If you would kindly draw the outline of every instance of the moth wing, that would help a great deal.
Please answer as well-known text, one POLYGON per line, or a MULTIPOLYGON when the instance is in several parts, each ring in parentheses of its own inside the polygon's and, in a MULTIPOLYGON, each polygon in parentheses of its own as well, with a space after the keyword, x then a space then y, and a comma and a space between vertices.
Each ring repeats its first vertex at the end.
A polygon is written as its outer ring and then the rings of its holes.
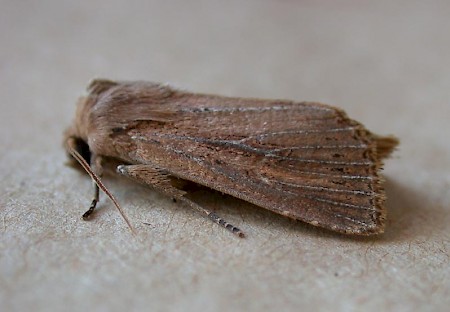
POLYGON ((131 134, 137 148, 131 157, 139 163, 154 163, 178 177, 192 181, 231 195, 286 216, 339 232, 355 234, 373 234, 383 232, 385 216, 385 197, 378 172, 381 168, 381 156, 386 156, 396 144, 396 139, 374 136, 360 124, 348 118, 344 112, 333 107, 315 103, 302 103, 228 98, 187 94, 178 102, 174 101, 168 109, 177 112, 177 117, 169 122, 142 128, 131 134))

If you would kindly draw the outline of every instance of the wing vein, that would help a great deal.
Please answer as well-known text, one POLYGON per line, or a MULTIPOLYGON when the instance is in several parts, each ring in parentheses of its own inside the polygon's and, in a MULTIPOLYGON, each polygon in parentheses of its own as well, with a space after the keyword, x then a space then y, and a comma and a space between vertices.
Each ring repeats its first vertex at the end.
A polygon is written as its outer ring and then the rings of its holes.
POLYGON ((361 190, 351 190, 337 189, 325 187, 317 186, 304 185, 286 182, 279 181, 269 180, 277 184, 279 184, 292 187, 299 188, 307 189, 316 190, 329 192, 344 193, 359 195, 360 195, 372 196, 376 194, 373 192, 369 192, 361 190))
POLYGON ((307 109, 321 111, 335 111, 331 108, 319 106, 301 105, 294 106, 296 105, 272 105, 274 106, 258 107, 206 107, 188 108, 184 108, 179 111, 189 113, 224 113, 247 112, 254 112, 275 111, 294 110, 303 109, 307 109))
POLYGON ((262 138, 272 136, 276 136, 290 134, 300 134, 321 133, 327 133, 342 132, 354 130, 357 128, 353 127, 336 128, 328 129, 318 129, 296 130, 290 130, 273 132, 263 133, 255 135, 250 136, 241 140, 244 141, 249 139, 258 138, 262 138))

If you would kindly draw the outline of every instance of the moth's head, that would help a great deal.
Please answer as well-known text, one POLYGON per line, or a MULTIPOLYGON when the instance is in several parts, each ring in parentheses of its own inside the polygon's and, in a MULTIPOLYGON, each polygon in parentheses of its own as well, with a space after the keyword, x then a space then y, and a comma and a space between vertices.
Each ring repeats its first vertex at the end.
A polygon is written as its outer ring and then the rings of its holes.
POLYGON ((74 119, 71 126, 64 132, 64 145, 68 153, 70 161, 69 164, 73 164, 77 163, 71 154, 69 149, 73 149, 79 153, 89 164, 91 152, 89 145, 89 135, 92 131, 90 121, 91 113, 97 102, 101 94, 113 86, 117 85, 117 83, 112 81, 98 79, 92 81, 87 88, 87 95, 80 98, 77 103, 75 118, 74 119))
POLYGON ((78 100, 77 106, 76 115, 70 127, 65 130, 64 135, 63 143, 67 153, 69 160, 67 164, 73 167, 80 168, 79 164, 71 154, 70 150, 73 149, 79 153, 87 163, 90 163, 90 159, 91 153, 88 142, 88 137, 86 112, 89 99, 88 97, 83 97, 78 100))
POLYGON ((73 157, 70 152, 71 148, 77 151, 84 159, 88 163, 90 163, 90 158, 91 152, 89 146, 89 134, 90 130, 89 119, 90 112, 95 105, 96 99, 97 98, 89 94, 78 99, 75 117, 70 127, 65 130, 64 137, 64 145, 69 156, 69 162, 68 164, 74 167, 79 168, 78 162, 73 157))
POLYGON ((77 160, 75 159, 70 150, 71 149, 75 150, 88 164, 90 164, 91 154, 91 150, 90 152, 89 145, 83 139, 75 137, 71 137, 71 138, 66 140, 64 143, 66 150, 68 158, 68 162, 66 164, 77 169, 82 169, 82 168, 77 160))

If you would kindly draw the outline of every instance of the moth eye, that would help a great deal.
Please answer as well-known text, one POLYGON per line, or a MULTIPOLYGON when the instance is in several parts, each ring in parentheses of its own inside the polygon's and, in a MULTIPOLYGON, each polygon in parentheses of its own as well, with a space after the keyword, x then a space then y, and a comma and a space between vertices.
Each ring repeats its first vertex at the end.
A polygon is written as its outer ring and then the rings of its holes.
POLYGON ((80 138, 75 138, 75 147, 76 151, 80 154, 87 163, 90 164, 91 153, 88 145, 85 141, 80 138))

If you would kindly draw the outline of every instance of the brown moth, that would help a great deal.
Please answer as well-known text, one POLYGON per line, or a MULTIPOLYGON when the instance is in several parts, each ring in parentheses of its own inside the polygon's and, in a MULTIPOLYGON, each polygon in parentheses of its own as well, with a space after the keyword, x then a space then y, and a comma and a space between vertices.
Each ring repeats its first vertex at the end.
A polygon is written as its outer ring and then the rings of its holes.
POLYGON ((113 197, 100 181, 104 165, 113 164, 119 174, 145 184, 196 209, 237 235, 244 236, 240 230, 188 198, 184 187, 189 181, 233 196, 282 215, 341 233, 364 235, 378 234, 384 231, 386 214, 385 195, 379 173, 382 166, 381 160, 389 155, 398 143, 397 138, 372 134, 361 124, 351 119, 340 109, 319 103, 237 98, 193 93, 177 90, 165 85, 148 82, 118 82, 106 80, 95 80, 88 86, 88 94, 79 100, 74 123, 65 133, 65 146, 70 155, 90 174, 95 183, 95 192, 91 207, 82 217, 89 218, 99 199, 99 187, 112 199, 130 227, 130 223, 113 197))

